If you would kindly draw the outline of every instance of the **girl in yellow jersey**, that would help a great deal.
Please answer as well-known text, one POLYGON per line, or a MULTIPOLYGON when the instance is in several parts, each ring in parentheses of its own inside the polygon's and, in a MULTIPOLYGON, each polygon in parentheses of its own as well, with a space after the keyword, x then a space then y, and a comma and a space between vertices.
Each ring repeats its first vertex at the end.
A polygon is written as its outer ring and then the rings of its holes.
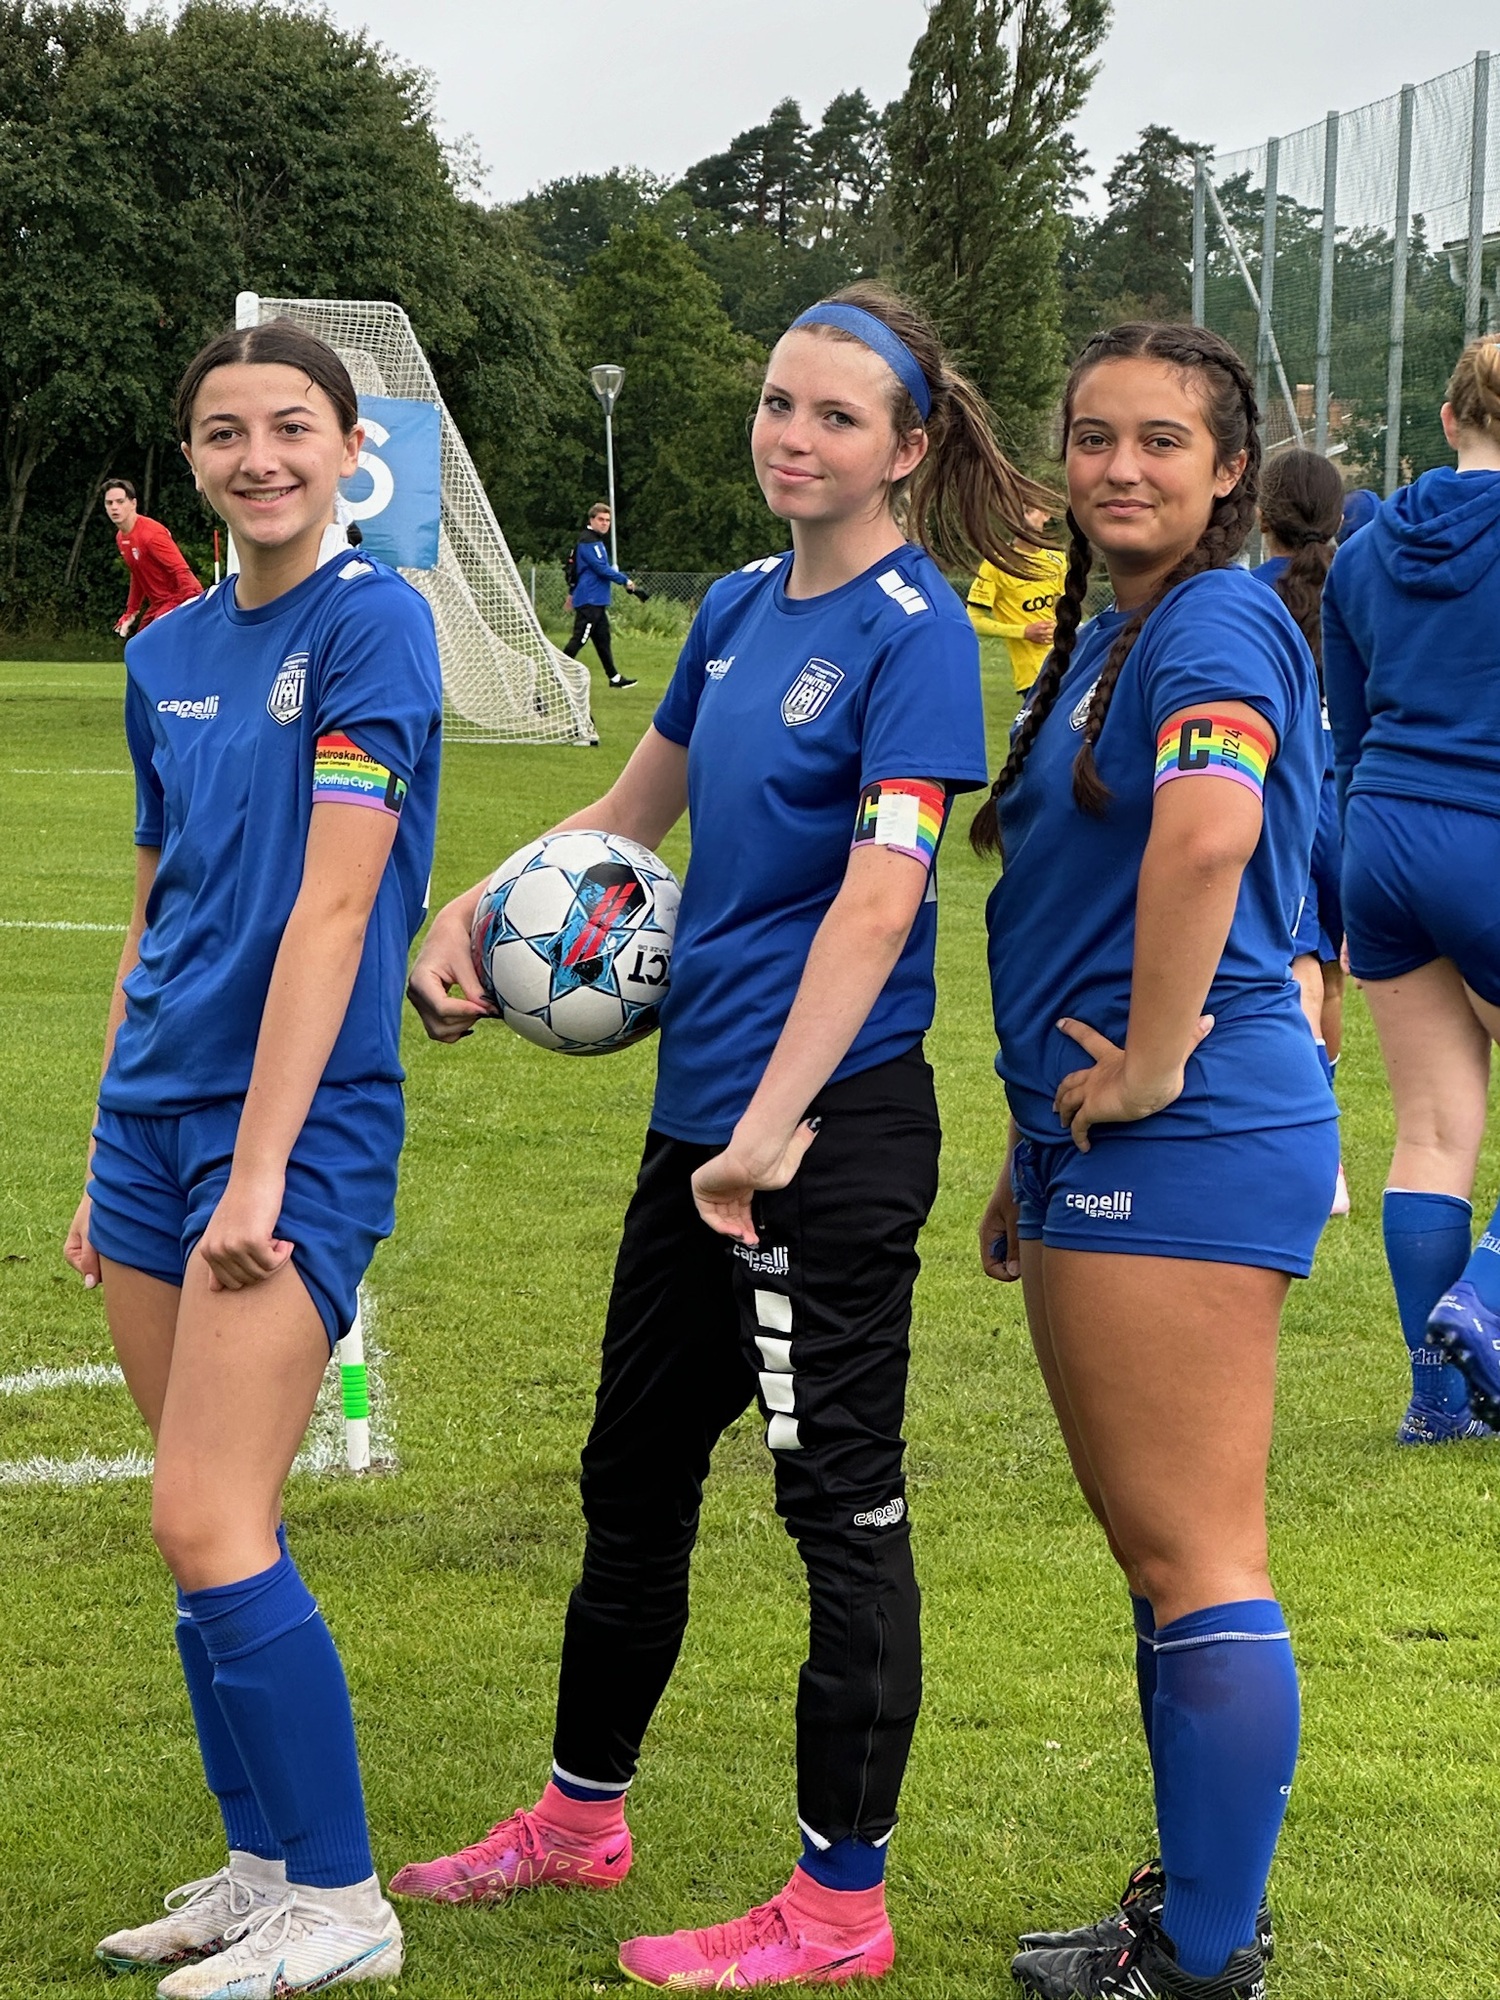
MULTIPOLYGON (((1034 544, 1017 546, 1038 573, 1028 580, 1008 574, 988 562, 982 563, 968 594, 969 615, 977 633, 1005 638, 1010 655, 1015 689, 1026 692, 1035 681, 1050 647, 1054 626, 1054 608, 1065 582, 1066 558, 1061 551, 1034 544)), ((1027 526, 1038 536, 1045 532, 1048 516, 1034 508, 1026 514, 1027 526)))

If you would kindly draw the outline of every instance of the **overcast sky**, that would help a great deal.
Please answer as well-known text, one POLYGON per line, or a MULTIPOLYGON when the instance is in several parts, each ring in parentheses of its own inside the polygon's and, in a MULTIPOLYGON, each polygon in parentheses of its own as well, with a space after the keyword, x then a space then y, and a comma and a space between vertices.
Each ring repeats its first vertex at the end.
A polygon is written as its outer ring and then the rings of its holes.
MULTIPOLYGON (((838 91, 860 86, 880 105, 903 89, 909 52, 926 18, 923 0, 624 0, 545 5, 536 0, 332 0, 338 20, 367 28, 394 52, 435 74, 437 109, 447 136, 473 134, 487 170, 486 193, 508 200, 549 179, 630 163, 672 176, 763 117, 776 100, 792 94, 812 116, 838 91)), ((1500 45, 1500 10, 1489 0, 1167 0, 1118 0, 1100 76, 1078 126, 1080 140, 1102 172, 1146 123, 1161 122, 1219 151, 1236 149, 1466 63, 1480 45, 1500 45)))

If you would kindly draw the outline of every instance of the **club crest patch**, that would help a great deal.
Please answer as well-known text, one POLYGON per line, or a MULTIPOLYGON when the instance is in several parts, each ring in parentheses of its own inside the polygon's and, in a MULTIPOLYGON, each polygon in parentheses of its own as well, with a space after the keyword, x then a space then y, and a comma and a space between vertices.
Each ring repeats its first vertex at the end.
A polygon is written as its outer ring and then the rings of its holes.
POLYGON ((271 687, 267 700, 267 710, 278 725, 286 725, 299 718, 304 708, 306 676, 310 654, 303 652, 288 656, 283 662, 271 687))
POLYGON ((796 727, 813 720, 821 714, 845 677, 843 670, 825 660, 815 657, 808 661, 784 696, 781 705, 781 717, 787 727, 796 727))
POLYGON ((1069 718, 1069 726, 1074 731, 1080 731, 1084 728, 1092 699, 1098 684, 1097 676, 1080 697, 1069 718))

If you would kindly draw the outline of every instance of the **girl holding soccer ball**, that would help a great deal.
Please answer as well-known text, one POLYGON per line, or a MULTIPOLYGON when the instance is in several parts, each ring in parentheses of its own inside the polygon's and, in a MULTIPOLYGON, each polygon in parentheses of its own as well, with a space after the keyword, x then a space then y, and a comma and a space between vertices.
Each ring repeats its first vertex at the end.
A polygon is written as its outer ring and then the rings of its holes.
POLYGON ((97 1955, 115 1968, 158 1968, 164 2000, 232 1993, 247 2000, 397 1976, 402 1932, 373 1871, 347 1685, 328 1628, 286 1549, 280 1498, 336 1341, 352 1325, 358 1285, 379 1239, 390 1232, 403 1118, 398 1052, 402 970, 423 910, 436 813, 441 685, 432 620, 424 600, 393 572, 358 556, 317 566, 339 479, 355 470, 362 438, 350 376, 332 349, 285 320, 218 337, 191 362, 177 393, 179 432, 198 487, 234 533, 239 575, 135 638, 127 649, 126 731, 137 778, 136 901, 110 1013, 87 1189, 66 1246, 87 1284, 102 1283, 112 1338, 131 1392, 155 1439, 152 1534, 178 1585, 177 1639, 208 1782, 222 1810, 228 1865, 167 1897, 167 1916, 104 1939, 97 1955))
POLYGON ((1094 336, 1073 368, 1063 406, 1071 550, 1053 652, 1018 723, 991 802, 975 820, 975 845, 1006 857, 988 912, 995 1013, 1012 1139, 979 1235, 985 1272, 1021 1282, 1035 1348, 1077 1478, 1128 1580, 1135 1604, 1142 1713, 1153 1767, 1162 1859, 1134 1877, 1122 1913, 1075 1933, 1032 1934, 1012 1967, 1024 1991, 1051 2000, 1196 1996, 1198 2000, 1260 2000, 1269 1937, 1259 1913, 1295 1764, 1300 1704, 1289 1639, 1267 1570, 1265 1495, 1280 1315, 1292 1275, 1308 1275, 1339 1164, 1335 1106, 1289 971, 1293 921, 1308 880, 1323 762, 1318 681, 1306 642, 1280 599, 1233 563, 1253 520, 1260 453, 1253 385, 1234 350, 1201 328, 1132 324, 1094 336), (1114 603, 1080 632, 1085 588, 1097 552, 1113 585, 1114 603))
MULTIPOLYGON (((758 1397, 782 1514, 808 1572, 811 1639, 797 1698, 797 1803, 804 1853, 783 1891, 734 1923, 627 1942, 620 1964, 645 1984, 752 1986, 883 1973, 894 1957, 881 1880, 922 1684, 901 1435, 917 1239, 936 1191, 939 1128, 923 1038, 932 1016, 936 854, 951 797, 987 774, 976 638, 928 548, 971 570, 979 557, 1019 568, 1026 509, 1051 500, 1008 466, 971 385, 947 364, 930 324, 886 290, 861 284, 803 314, 773 351, 754 424, 751 455, 769 507, 790 526, 791 552, 753 562, 709 590, 653 724, 609 793, 565 823, 656 844, 687 809, 693 838, 662 1019, 656 1101, 609 1304, 595 1421, 583 1454, 584 1566, 565 1625, 552 1776, 539 1800, 456 1854, 400 1870, 393 1891, 443 1901, 498 1901, 545 1881, 603 1889, 623 1879, 632 1859, 623 1806, 649 1722, 671 1674, 687 1621, 689 1563, 710 1456, 721 1433, 758 1397)), ((430 1035, 456 1041, 488 1010, 470 962, 469 932, 482 884, 438 915, 409 987, 430 1035)))

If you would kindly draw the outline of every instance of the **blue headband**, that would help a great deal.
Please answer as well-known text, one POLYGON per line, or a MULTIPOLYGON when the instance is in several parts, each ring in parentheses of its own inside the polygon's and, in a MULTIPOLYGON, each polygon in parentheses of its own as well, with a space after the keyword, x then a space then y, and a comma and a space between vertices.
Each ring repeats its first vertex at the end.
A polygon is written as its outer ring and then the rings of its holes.
POLYGON ((932 405, 932 389, 916 356, 894 331, 874 314, 853 305, 830 302, 816 305, 803 313, 792 324, 792 329, 821 324, 834 326, 850 334, 882 359, 903 384, 924 421, 929 417, 932 405))

